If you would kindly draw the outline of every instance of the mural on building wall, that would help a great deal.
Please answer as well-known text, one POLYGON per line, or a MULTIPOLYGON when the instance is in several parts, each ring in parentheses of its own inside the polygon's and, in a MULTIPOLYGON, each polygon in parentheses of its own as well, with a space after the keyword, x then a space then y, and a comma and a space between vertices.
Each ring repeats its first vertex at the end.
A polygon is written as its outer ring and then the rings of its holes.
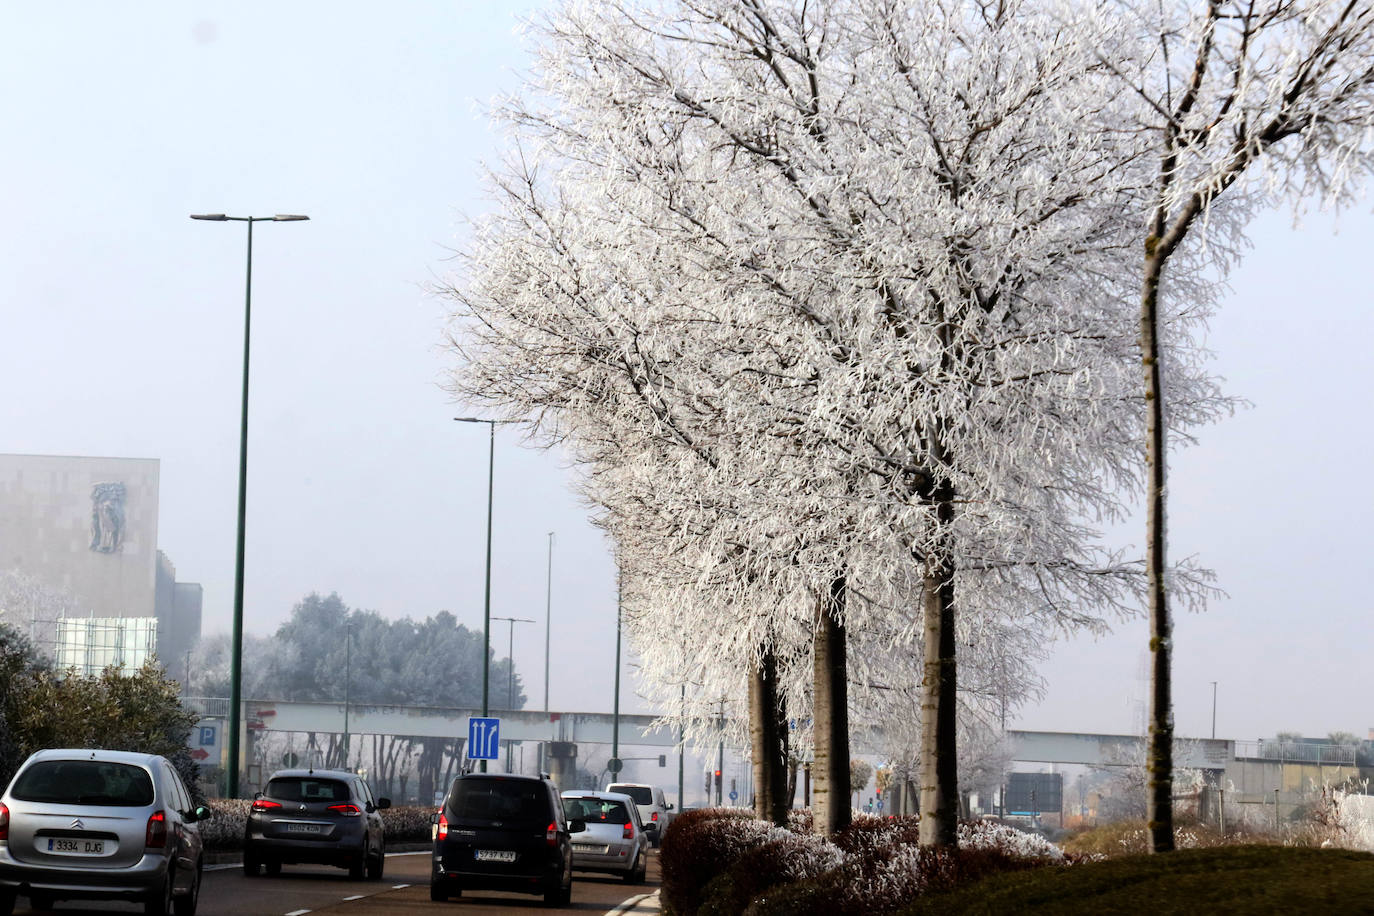
POLYGON ((121 549, 124 534, 126 489, 123 483, 113 482, 96 484, 92 491, 92 536, 90 550, 109 554, 117 552, 121 549))

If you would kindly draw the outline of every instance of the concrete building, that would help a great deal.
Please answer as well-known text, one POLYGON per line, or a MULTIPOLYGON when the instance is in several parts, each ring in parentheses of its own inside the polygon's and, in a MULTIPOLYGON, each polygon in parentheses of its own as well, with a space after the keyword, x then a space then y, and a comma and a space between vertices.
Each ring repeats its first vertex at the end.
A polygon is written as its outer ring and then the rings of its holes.
POLYGON ((175 674, 178 660, 200 636, 201 586, 176 581, 174 566, 157 547, 159 496, 159 462, 155 459, 113 458, 0 454, 0 574, 6 587, 0 591, 0 619, 25 632, 61 666, 97 672, 110 663, 131 670, 155 653, 175 674))

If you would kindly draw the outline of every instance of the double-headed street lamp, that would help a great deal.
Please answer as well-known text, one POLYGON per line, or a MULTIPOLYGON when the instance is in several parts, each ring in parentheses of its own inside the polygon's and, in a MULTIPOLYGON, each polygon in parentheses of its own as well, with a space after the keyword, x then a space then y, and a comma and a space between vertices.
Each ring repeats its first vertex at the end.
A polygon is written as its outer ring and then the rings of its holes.
POLYGON ((241 684, 246 484, 251 314, 252 264, 252 227, 255 222, 284 222, 309 220, 305 215, 281 214, 268 217, 245 217, 229 216, 222 214, 192 214, 191 219, 211 221, 238 221, 247 223, 247 263, 245 293, 245 314, 242 383, 242 402, 240 436, 235 581, 231 652, 231 690, 228 732, 228 795, 232 798, 239 795, 239 733, 241 726, 241 684))
POLYGON ((508 695, 507 710, 513 710, 513 674, 514 670, 513 657, 513 633, 514 623, 519 622, 535 623, 536 621, 525 618, 503 617, 491 617, 492 620, 509 622, 508 663, 508 695))

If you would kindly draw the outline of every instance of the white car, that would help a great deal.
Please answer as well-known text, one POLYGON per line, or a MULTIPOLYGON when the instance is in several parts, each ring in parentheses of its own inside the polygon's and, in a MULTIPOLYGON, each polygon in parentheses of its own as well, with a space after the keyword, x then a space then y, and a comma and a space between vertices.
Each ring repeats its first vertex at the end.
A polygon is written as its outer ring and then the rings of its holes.
POLYGON ((672 818, 673 805, 667 803, 662 788, 647 784, 613 783, 606 787, 606 792, 618 793, 630 796, 638 808, 639 814, 652 846, 656 849, 672 818))
POLYGON ((586 822, 586 831, 572 838, 573 868, 579 871, 607 872, 620 875, 627 883, 642 884, 646 877, 648 840, 633 799, 619 793, 569 790, 560 793, 565 815, 570 821, 576 819, 586 822))

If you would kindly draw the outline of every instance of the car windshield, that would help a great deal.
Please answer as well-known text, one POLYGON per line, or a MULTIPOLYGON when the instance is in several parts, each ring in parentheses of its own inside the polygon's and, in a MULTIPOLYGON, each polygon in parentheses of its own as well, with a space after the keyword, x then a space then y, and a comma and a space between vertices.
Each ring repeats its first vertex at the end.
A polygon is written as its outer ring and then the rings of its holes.
POLYGON ((652 788, 645 786, 613 785, 606 791, 623 794, 630 796, 637 805, 653 805, 653 799, 652 788))
POLYGON ((631 822, 630 814, 622 802, 590 798, 564 798, 563 803, 566 817, 573 819, 582 819, 589 823, 607 823, 622 824, 631 822))
POLYGON ((456 780, 450 795, 450 807, 455 817, 506 820, 547 820, 549 816, 548 803, 548 791, 543 784, 534 781, 484 778, 461 778, 456 780))
POLYGON ((146 770, 134 765, 93 760, 51 760, 38 762, 27 768, 16 781, 11 791, 12 798, 33 802, 103 806, 139 807, 150 805, 154 799, 153 782, 146 770))
POLYGON ((272 778, 263 794, 270 798, 286 801, 311 802, 338 802, 349 801, 349 790, 345 783, 337 780, 295 776, 272 778))

